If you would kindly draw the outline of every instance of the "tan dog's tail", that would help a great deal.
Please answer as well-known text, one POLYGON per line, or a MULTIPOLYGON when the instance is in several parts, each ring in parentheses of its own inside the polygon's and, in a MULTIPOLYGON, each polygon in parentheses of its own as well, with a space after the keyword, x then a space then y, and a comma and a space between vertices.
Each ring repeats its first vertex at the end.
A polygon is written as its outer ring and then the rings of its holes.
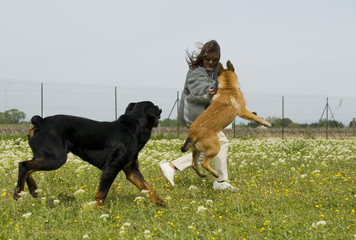
POLYGON ((185 141, 182 147, 181 146, 181 151, 184 152, 188 151, 194 143, 192 139, 188 137, 185 141))

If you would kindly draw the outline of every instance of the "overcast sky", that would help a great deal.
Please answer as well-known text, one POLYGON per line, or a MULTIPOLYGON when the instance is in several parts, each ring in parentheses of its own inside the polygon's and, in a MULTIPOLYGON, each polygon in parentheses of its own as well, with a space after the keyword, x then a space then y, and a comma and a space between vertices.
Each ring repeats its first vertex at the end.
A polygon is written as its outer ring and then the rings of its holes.
POLYGON ((140 1, 136 0, 119 1, 97 0, 62 0, 58 1, 42 0, 0 0, 0 80, 11 80, 111 85, 110 86, 182 89, 187 71, 185 51, 197 50, 196 43, 216 39, 220 44, 222 51, 221 61, 225 64, 228 59, 234 64, 243 92, 294 94, 313 94, 325 96, 355 97, 356 84, 356 0, 300 0, 296 1, 280 0, 253 0, 249 1, 231 0, 181 0, 177 1, 159 0, 140 1))

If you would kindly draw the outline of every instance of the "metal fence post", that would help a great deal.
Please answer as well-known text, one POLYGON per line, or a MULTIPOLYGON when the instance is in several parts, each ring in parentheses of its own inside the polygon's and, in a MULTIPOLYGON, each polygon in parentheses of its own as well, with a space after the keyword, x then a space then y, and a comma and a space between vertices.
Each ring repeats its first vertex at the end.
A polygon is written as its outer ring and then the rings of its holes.
POLYGON ((284 139, 284 96, 282 96, 282 139, 284 139))
POLYGON ((43 83, 41 83, 41 116, 43 119, 44 115, 44 111, 43 113, 44 105, 43 107, 44 103, 43 105, 44 100, 43 87, 43 83))
POLYGON ((177 91, 177 96, 176 100, 177 108, 177 134, 179 138, 180 125, 179 122, 179 91, 177 91))
POLYGON ((115 120, 119 119, 118 118, 117 116, 118 116, 117 101, 117 88, 115 85, 115 120))

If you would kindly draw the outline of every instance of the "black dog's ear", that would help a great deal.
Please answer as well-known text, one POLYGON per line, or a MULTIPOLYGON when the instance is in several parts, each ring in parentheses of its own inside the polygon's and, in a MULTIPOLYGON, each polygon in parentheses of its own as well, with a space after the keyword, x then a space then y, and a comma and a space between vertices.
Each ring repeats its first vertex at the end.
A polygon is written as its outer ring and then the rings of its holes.
POLYGON ((132 110, 136 104, 137 103, 130 103, 127 107, 125 111, 125 114, 131 111, 132 111, 132 110))
POLYGON ((219 62, 218 65, 218 76, 219 76, 223 73, 224 69, 222 64, 219 62))
POLYGON ((227 62, 227 69, 232 71, 235 72, 235 70, 231 62, 230 61, 229 59, 227 62))

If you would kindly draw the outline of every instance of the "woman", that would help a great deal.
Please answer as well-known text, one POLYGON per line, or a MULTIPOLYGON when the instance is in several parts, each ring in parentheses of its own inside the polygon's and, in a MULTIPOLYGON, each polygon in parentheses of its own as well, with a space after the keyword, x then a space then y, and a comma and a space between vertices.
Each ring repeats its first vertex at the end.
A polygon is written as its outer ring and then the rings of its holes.
MULTIPOLYGON (((202 113, 210 104, 213 96, 217 91, 217 79, 218 65, 220 58, 220 46, 215 40, 211 40, 203 45, 199 54, 194 53, 190 54, 187 51, 187 60, 189 67, 183 92, 181 98, 179 112, 179 120, 181 124, 189 128, 198 115, 202 113)), ((237 190, 228 182, 227 163, 228 140, 224 133, 220 132, 218 135, 220 140, 221 148, 219 154, 214 158, 215 162, 215 169, 220 177, 214 180, 213 186, 215 190, 237 190)), ((188 154, 169 163, 164 163, 160 164, 160 169, 164 177, 174 186, 174 175, 176 170, 182 171, 190 167, 192 163, 192 154, 188 154)), ((203 161, 204 155, 202 152, 199 159, 199 162, 203 161)))

